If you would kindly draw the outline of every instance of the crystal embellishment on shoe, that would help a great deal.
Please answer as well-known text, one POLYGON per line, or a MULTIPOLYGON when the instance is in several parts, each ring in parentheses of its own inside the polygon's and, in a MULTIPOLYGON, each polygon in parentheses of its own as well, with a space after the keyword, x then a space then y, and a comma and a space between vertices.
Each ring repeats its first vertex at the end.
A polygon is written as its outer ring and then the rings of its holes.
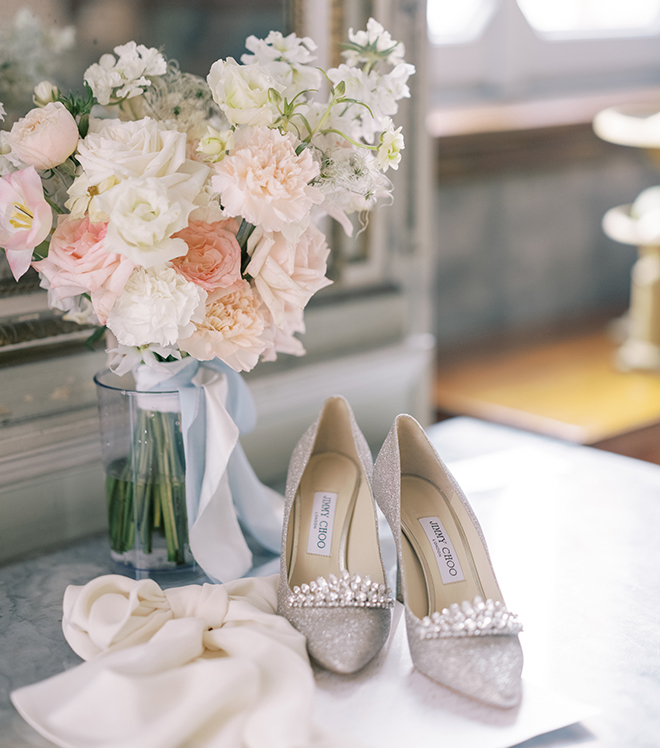
POLYGON ((464 601, 460 606, 455 603, 439 612, 433 612, 431 616, 425 616, 421 621, 420 638, 425 639, 477 636, 491 636, 495 635, 506 636, 517 635, 522 631, 523 627, 517 615, 510 612, 502 601, 484 600, 477 595, 472 602, 464 601))
POLYGON ((324 607, 328 608, 345 607, 362 607, 385 608, 393 607, 394 603, 390 590, 383 584, 371 580, 369 576, 362 577, 358 574, 350 575, 348 571, 343 570, 338 578, 334 573, 329 575, 327 580, 323 577, 318 577, 315 581, 292 588, 293 594, 288 597, 287 602, 291 607, 324 607))

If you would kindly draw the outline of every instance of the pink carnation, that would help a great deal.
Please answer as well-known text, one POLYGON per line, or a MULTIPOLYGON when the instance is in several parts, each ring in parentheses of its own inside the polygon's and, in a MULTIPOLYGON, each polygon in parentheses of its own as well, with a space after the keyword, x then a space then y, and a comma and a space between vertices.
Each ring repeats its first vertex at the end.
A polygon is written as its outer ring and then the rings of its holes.
POLYGON ((265 127, 239 128, 235 135, 235 147, 232 153, 214 166, 217 173, 212 179, 213 188, 220 194, 223 207, 228 215, 242 217, 252 224, 262 226, 265 231, 281 231, 287 224, 298 223, 307 218, 314 204, 322 203, 323 195, 319 189, 309 184, 319 175, 319 167, 308 148, 296 154, 296 141, 292 134, 282 135, 278 130, 265 127))
POLYGON ((238 223, 233 219, 210 223, 199 221, 191 221, 190 225, 172 236, 183 239, 189 247, 186 256, 175 258, 172 263, 185 278, 210 292, 217 288, 226 288, 235 284, 241 277, 240 270, 241 250, 236 238, 238 223))
POLYGON ((61 215, 52 238, 47 258, 32 264, 47 280, 58 301, 84 293, 90 294, 94 311, 101 322, 105 324, 109 312, 136 266, 123 255, 108 252, 103 248, 107 225, 103 223, 92 224, 87 216, 81 220, 61 215))

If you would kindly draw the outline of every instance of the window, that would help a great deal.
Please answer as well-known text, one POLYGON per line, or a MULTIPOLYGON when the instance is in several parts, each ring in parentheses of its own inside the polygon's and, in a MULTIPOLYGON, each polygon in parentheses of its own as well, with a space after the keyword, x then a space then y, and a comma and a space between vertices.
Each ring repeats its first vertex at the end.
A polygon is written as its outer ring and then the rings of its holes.
POLYGON ((494 0, 463 0, 459 2, 452 0, 427 0, 427 18, 429 39, 434 44, 447 44, 467 42, 476 38, 480 35, 490 19, 495 6, 494 0))
POLYGON ((508 101, 532 98, 552 98, 660 85, 660 0, 462 0, 427 0, 430 45, 429 68, 432 106, 452 106, 493 101, 508 101))
POLYGON ((653 34, 658 31, 658 21, 660 13, 660 0, 592 0, 518 0, 520 8, 532 27, 541 34, 551 36, 589 36, 593 34, 612 36, 623 36, 631 34, 638 36, 653 34))

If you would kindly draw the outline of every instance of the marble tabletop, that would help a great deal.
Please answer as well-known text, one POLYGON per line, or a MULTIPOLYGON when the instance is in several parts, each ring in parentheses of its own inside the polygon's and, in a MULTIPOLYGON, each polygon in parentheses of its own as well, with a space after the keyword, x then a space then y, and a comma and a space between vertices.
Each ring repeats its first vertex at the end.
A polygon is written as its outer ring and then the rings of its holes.
MULTIPOLYGON (((660 467, 601 451, 564 443, 467 418, 457 418, 430 427, 431 438, 468 496, 483 527, 498 578, 509 608, 518 612, 526 627, 521 639, 525 653, 524 679, 600 709, 598 716, 520 744, 530 748, 588 745, 597 748, 654 748, 660 744, 660 545, 660 467)), ((105 537, 93 537, 62 549, 0 568, 0 744, 1 748, 51 747, 17 715, 8 698, 12 690, 56 674, 81 662, 64 640, 61 630, 62 595, 67 584, 83 584, 101 574, 112 573, 105 537)))

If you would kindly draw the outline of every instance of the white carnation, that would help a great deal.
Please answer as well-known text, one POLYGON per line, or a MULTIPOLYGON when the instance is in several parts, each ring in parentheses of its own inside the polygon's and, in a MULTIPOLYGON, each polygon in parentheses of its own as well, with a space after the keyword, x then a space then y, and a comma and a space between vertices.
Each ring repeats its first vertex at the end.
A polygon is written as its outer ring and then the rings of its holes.
POLYGON ((204 307, 207 295, 204 290, 187 280, 171 266, 160 266, 149 268, 136 268, 109 313, 107 324, 121 346, 173 345, 180 338, 190 336, 195 330, 195 324, 204 320, 204 307))

